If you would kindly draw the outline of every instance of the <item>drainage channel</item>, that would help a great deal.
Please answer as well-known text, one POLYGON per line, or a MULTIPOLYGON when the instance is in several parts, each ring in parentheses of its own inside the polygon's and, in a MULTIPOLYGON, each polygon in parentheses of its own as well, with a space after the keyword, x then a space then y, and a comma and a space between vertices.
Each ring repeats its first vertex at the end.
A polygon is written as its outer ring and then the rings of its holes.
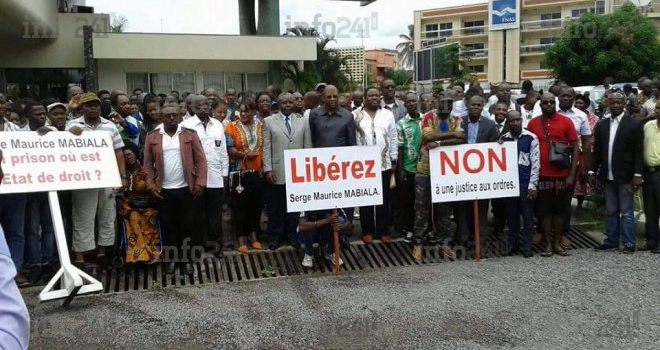
MULTIPOLYGON (((109 270, 95 269, 92 274, 104 284, 104 293, 119 293, 131 291, 152 290, 175 286, 198 285, 225 282, 237 282, 298 275, 320 275, 333 273, 333 265, 317 252, 314 258, 314 268, 308 269, 300 265, 305 251, 291 248, 281 248, 275 251, 254 251, 247 254, 239 254, 228 251, 222 259, 206 258, 195 264, 195 274, 186 276, 179 268, 173 275, 167 275, 161 264, 135 266, 109 270)), ((447 259, 436 249, 427 249, 423 261, 415 261, 411 254, 412 248, 411 244, 398 240, 388 244, 377 243, 367 244, 360 242, 353 243, 347 248, 342 248, 340 254, 344 264, 341 268, 342 273, 347 272, 406 266, 434 264, 459 260, 474 260, 470 253, 463 257, 459 253, 455 259, 447 259)), ((507 246, 505 237, 488 238, 483 245, 482 258, 495 258, 504 255, 507 246)), ((584 249, 596 247, 599 243, 587 233, 579 229, 572 228, 568 236, 571 241, 571 249, 584 249)), ((541 252, 540 245, 534 245, 535 254, 541 252)))

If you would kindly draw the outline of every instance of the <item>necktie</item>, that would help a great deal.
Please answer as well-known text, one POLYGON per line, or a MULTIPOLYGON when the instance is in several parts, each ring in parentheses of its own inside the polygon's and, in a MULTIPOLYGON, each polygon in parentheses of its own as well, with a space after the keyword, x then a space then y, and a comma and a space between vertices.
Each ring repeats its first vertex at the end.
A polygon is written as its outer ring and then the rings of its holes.
POLYGON ((289 116, 285 116, 285 123, 289 136, 291 133, 290 117, 289 116))

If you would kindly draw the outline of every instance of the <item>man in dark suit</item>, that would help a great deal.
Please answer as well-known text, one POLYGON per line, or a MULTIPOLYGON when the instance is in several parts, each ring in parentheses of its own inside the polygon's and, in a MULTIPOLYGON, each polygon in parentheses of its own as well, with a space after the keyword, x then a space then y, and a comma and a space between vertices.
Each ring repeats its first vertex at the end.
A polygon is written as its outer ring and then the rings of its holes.
MULTIPOLYGON (((491 200, 491 210, 493 214, 493 221, 494 233, 498 235, 503 234, 506 224, 507 217, 506 206, 506 199, 501 198, 491 200)), ((492 118, 495 122, 496 127, 498 132, 497 136, 497 140, 500 140, 503 136, 509 132, 509 127, 507 121, 507 114, 510 110, 509 105, 505 102, 497 102, 494 107, 492 118)))
POLYGON ((597 124, 594 133, 594 145, 591 170, 588 175, 593 179, 597 176, 604 184, 606 208, 606 224, 605 231, 607 237, 602 245, 596 248, 599 251, 616 250, 619 245, 620 235, 624 245, 623 253, 634 254, 636 245, 635 236, 635 224, 633 206, 634 191, 642 184, 643 162, 643 132, 640 122, 632 118, 628 113, 624 111, 626 99, 623 94, 616 92, 609 95, 608 105, 611 115, 597 124))
MULTIPOLYGON (((496 142, 498 138, 498 132, 495 122, 485 117, 481 116, 484 105, 484 99, 479 95, 470 97, 467 101, 468 114, 463 117, 462 128, 465 132, 466 138, 468 144, 481 143, 496 142)), ((462 224, 457 226, 462 228, 459 236, 465 245, 470 237, 474 237, 474 225, 472 224, 474 215, 475 215, 472 202, 462 202, 463 209, 458 210, 458 216, 457 220, 461 220, 462 224)), ((478 207, 479 230, 481 237, 487 236, 486 230, 487 226, 488 208, 489 200, 478 200, 478 207)))

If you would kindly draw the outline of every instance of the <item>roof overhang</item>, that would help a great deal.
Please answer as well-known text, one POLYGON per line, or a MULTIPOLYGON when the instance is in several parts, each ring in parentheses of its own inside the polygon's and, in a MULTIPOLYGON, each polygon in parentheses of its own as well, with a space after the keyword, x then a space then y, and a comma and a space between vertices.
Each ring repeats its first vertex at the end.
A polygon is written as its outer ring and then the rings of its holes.
POLYGON ((99 33, 94 37, 93 46, 95 59, 152 59, 175 60, 242 60, 303 61, 312 61, 317 59, 316 43, 317 39, 313 37, 216 35, 143 33, 99 33))

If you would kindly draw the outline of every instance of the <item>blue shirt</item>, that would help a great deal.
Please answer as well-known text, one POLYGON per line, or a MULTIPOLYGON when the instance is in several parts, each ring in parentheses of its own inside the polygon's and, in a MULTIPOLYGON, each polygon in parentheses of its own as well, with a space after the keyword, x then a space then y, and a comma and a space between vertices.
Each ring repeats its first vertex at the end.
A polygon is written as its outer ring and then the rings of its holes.
POLYGON ((29 314, 14 279, 16 275, 16 270, 10 256, 9 250, 2 230, 0 227, 0 350, 23 350, 28 348, 30 333, 29 314))
POLYGON ((477 139, 479 128, 479 120, 475 121, 477 122, 472 122, 468 120, 467 131, 467 142, 468 144, 472 144, 477 143, 477 139))

